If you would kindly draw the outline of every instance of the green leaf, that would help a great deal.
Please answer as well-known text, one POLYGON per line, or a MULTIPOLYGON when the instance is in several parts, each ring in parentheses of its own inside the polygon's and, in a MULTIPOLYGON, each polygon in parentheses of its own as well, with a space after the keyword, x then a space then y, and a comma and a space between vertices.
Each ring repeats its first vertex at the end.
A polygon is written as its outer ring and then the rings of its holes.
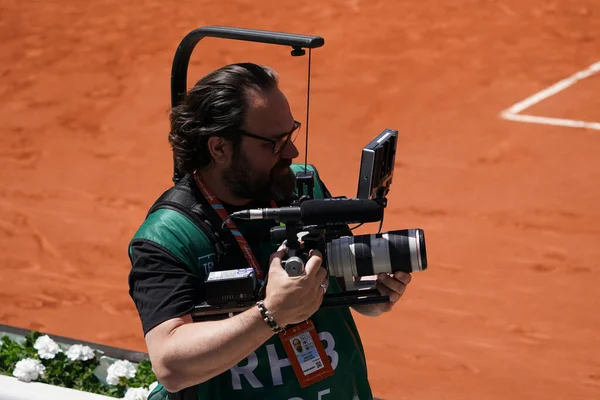
POLYGON ((29 333, 25 335, 25 347, 29 348, 34 349, 34 345, 36 340, 43 335, 39 332, 35 331, 30 331, 29 333))
POLYGON ((27 357, 36 358, 36 351, 32 348, 27 348, 21 344, 11 339, 7 336, 3 336, 1 339, 0 354, 0 373, 11 376, 17 362, 24 358, 29 358, 27 357))
POLYGON ((136 374, 134 378, 129 379, 129 387, 147 387, 151 384, 157 380, 152 368, 150 361, 146 360, 143 360, 138 363, 137 368, 136 374))

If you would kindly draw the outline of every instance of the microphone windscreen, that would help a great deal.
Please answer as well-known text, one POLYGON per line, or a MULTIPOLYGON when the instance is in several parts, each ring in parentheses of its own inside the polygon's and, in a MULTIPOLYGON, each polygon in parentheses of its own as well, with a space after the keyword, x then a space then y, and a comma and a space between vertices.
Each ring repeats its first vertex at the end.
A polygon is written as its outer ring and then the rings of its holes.
POLYGON ((349 199, 328 199, 306 200, 300 204, 301 214, 301 221, 308 226, 312 224, 319 225, 330 223, 343 223, 347 224, 354 223, 363 223, 380 221, 383 217, 384 209, 381 204, 373 200, 349 199))

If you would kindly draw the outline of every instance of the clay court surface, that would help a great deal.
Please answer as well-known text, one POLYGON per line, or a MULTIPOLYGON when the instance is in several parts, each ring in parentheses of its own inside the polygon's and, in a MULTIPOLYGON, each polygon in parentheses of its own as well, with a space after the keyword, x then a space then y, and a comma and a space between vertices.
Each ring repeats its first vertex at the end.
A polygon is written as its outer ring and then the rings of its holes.
MULTIPOLYGON (((415 275, 407 293, 391 314, 375 319, 356 316, 367 353, 374 394, 385 399, 535 399, 600 399, 600 130, 573 128, 508 121, 498 117, 501 111, 600 60, 600 5, 595 1, 390 1, 328 0, 321 2, 182 1, 176 3, 151 1, 1 1, 0 14, 0 323, 141 351, 146 351, 136 311, 127 293, 127 244, 156 196, 171 185, 172 161, 167 140, 171 61, 178 43, 192 29, 207 25, 223 25, 321 35, 327 44, 314 52, 310 116, 309 162, 315 163, 334 195, 355 196, 361 148, 385 127, 400 130, 396 170, 383 230, 418 227, 425 229, 430 270, 415 275)), ((254 61, 277 68, 297 118, 305 123, 307 58, 290 58, 289 48, 205 38, 193 52, 188 84, 212 69, 229 62, 254 61)), ((600 123, 600 75, 591 76, 531 107, 523 113, 600 123)), ((360 228, 359 233, 376 232, 377 223, 360 228)))

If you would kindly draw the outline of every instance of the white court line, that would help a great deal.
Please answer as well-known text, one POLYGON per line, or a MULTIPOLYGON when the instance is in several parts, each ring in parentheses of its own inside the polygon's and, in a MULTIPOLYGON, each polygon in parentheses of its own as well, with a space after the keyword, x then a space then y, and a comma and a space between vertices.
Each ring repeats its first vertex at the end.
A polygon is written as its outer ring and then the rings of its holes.
POLYGON ((578 120, 556 118, 519 114, 524 110, 557 93, 571 86, 580 80, 587 78, 600 71, 600 61, 593 64, 586 69, 578 72, 533 95, 526 99, 517 103, 504 111, 500 114, 503 119, 529 123, 534 123, 577 128, 582 128, 600 130, 600 122, 590 122, 578 120))

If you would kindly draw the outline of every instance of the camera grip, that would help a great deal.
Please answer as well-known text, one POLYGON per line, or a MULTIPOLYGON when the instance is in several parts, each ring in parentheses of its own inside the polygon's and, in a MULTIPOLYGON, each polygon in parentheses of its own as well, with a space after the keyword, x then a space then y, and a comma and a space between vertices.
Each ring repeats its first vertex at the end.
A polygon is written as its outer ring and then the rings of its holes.
POLYGON ((303 274, 305 264, 305 260, 298 256, 293 256, 281 262, 284 268, 289 276, 299 276, 303 274))

